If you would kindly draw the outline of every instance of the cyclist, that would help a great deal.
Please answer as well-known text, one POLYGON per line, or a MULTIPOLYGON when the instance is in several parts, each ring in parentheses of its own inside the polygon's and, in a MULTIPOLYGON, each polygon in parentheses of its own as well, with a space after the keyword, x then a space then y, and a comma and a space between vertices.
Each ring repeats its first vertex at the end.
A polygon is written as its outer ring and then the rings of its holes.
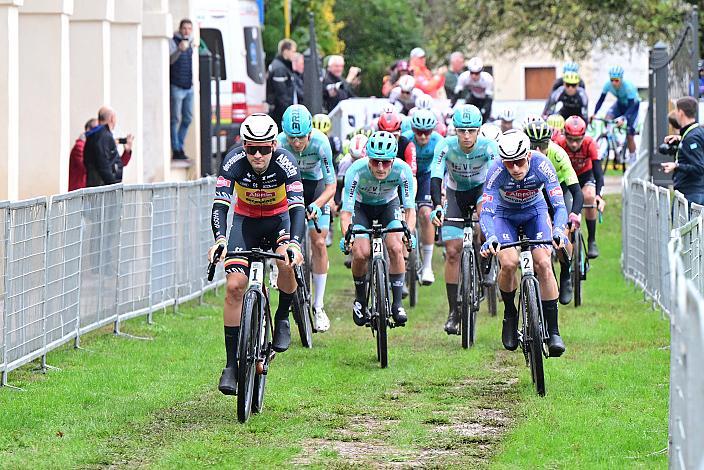
MULTIPOLYGON (((572 165, 578 177, 583 194, 585 205, 597 205, 599 210, 603 210, 604 204, 601 194, 604 181, 602 168, 598 158, 598 152, 596 144, 591 136, 586 135, 586 123, 580 116, 572 116, 565 121, 564 134, 557 137, 555 142, 565 150, 569 156, 572 165)), ((597 209, 587 208, 585 214, 588 236, 588 257, 592 259, 598 257, 599 253, 596 241, 596 231, 597 209)))
POLYGON ((475 105, 461 105, 454 111, 453 124, 457 132, 456 136, 447 138, 436 147, 431 170, 431 197, 433 206, 432 223, 436 226, 442 225, 442 238, 446 249, 445 272, 446 290, 449 307, 449 313, 444 329, 449 334, 457 334, 459 326, 459 313, 457 307, 457 299, 460 255, 462 250, 463 226, 461 222, 451 221, 443 222, 444 217, 459 218, 470 216, 475 208, 479 208, 483 185, 491 161, 498 156, 497 142, 477 135, 482 123, 481 111, 475 105), (441 194, 443 179, 446 186, 446 207, 442 207, 441 194))
POLYGON ((616 103, 610 108, 606 115, 607 120, 614 119, 618 119, 622 122, 625 117, 627 124, 627 144, 629 153, 628 158, 629 163, 636 160, 636 149, 634 137, 635 133, 635 127, 638 115, 640 100, 637 89, 631 82, 623 79, 624 71, 622 67, 617 65, 609 68, 609 81, 605 83, 601 94, 596 104, 593 117, 598 113, 608 93, 614 95, 617 99, 616 103))
POLYGON ((494 124, 490 123, 484 123, 480 128, 479 132, 479 136, 487 138, 494 141, 498 141, 499 136, 502 134, 501 128, 500 128, 494 124))
POLYGON ((432 203, 430 193, 431 165, 436 147, 443 139, 441 135, 434 130, 437 125, 437 117, 430 109, 421 109, 414 113, 411 122, 412 130, 403 135, 415 144, 416 152, 417 169, 416 178, 416 205, 421 226, 420 239, 422 246, 423 268, 421 274, 421 284, 426 285, 431 285, 435 279, 432 267, 432 258, 434 243, 434 229, 429 216, 432 209, 432 203))
MULTIPOLYGON (((564 75, 570 72, 579 73, 579 65, 574 62, 566 62, 563 67, 563 76, 555 80, 552 86, 551 93, 564 84, 563 78, 564 78, 564 75)), ((586 88, 584 81, 580 78, 578 86, 582 88, 586 88)))
MULTIPOLYGON (((388 228, 400 226, 401 207, 405 215, 405 220, 411 231, 415 226, 415 193, 413 177, 410 167, 400 159, 396 158, 398 141, 390 132, 380 131, 373 134, 366 143, 366 157, 358 160, 350 166, 345 177, 345 185, 340 219, 342 231, 345 235, 352 225, 356 228, 371 228, 374 219, 388 228)), ((355 299, 353 303, 353 319, 356 325, 363 326, 369 321, 370 317, 365 307, 368 260, 370 256, 370 242, 367 235, 355 237, 352 244, 352 271, 355 287, 355 299)), ((385 236, 385 242, 390 260, 389 273, 392 295, 391 315, 398 325, 407 322, 407 315, 401 305, 405 274, 404 248, 401 233, 390 233, 385 236)), ((340 248, 345 252, 345 236, 340 240, 340 248)), ((415 247, 415 234, 409 242, 415 247)))
POLYGON ((415 87, 415 80, 413 76, 409 75, 404 75, 399 80, 397 86, 392 89, 388 99, 395 107, 397 111, 403 114, 407 114, 415 105, 415 101, 419 96, 424 95, 423 91, 415 87))
POLYGON ((332 159, 332 153, 328 139, 323 133, 313 127, 311 114, 304 105, 292 105, 285 111, 282 121, 283 131, 277 137, 279 147, 289 151, 296 157, 304 188, 304 201, 306 205, 311 246, 311 263, 314 319, 314 328, 321 332, 329 330, 330 324, 324 308, 324 295, 329 265, 326 243, 326 237, 330 224, 330 207, 328 203, 335 195, 336 179, 332 159), (317 219, 321 234, 314 229, 313 219, 317 219))
MULTIPOLYGON (((532 239, 545 239, 548 246, 554 237, 559 237, 559 244, 551 242, 557 249, 565 245, 566 239, 563 227, 568 221, 560 186, 552 164, 546 157, 536 152, 531 152, 529 139, 522 131, 513 130, 501 135, 498 145, 501 161, 495 162, 489 170, 484 190, 480 222, 486 240, 482 247, 482 255, 486 257, 491 253, 499 257, 500 270, 498 282, 505 309, 502 332, 502 343, 507 350, 515 350, 518 345, 518 314, 514 301, 517 286, 516 275, 519 259, 517 250, 497 250, 495 244, 516 242, 519 225, 524 228, 526 236, 532 239), (542 192, 544 187, 554 209, 553 223, 551 228, 547 205, 542 192)), ((551 356, 560 356, 566 349, 559 332, 558 321, 558 288, 552 271, 551 250, 541 246, 532 249, 536 274, 539 280, 543 312, 549 334, 548 345, 551 356)))
POLYGON ((547 117, 546 122, 553 132, 551 138, 553 141, 561 134, 564 127, 565 119, 562 115, 558 114, 552 114, 547 117))
POLYGON ((414 177, 417 171, 416 152, 415 144, 401 133, 401 116, 395 112, 385 112, 380 115, 378 120, 377 125, 379 131, 385 131, 391 133, 396 138, 398 143, 397 150, 397 157, 407 163, 411 167, 414 177))
MULTIPOLYGON (((578 178, 571 164, 570 159, 565 150, 551 140, 552 131, 546 122, 537 121, 528 125, 524 130, 530 141, 531 149, 547 156, 554 168, 563 193, 568 219, 571 229, 579 227, 581 223, 581 213, 584 200, 578 178)), ((573 289, 570 274, 570 266, 565 259, 560 259, 561 272, 560 270, 559 301, 565 305, 570 303, 573 289)), ((571 255, 571 245, 568 241, 568 251, 571 255)), ((554 216, 554 210, 551 210, 551 216, 554 216)), ((545 200, 550 198, 544 194, 545 200)))
POLYGON ((455 90, 455 94, 463 93, 467 89, 468 95, 466 99, 466 103, 477 106, 481 111, 484 122, 488 122, 490 118, 493 98, 493 77, 487 72, 483 71, 483 61, 478 57, 472 57, 468 63, 468 70, 459 75, 455 90))
POLYGON ((502 133, 514 128, 513 123, 515 119, 515 115, 512 109, 506 107, 500 114, 498 118, 501 121, 500 124, 501 131, 502 133))
MULTIPOLYGON (((303 187, 295 159, 288 151, 276 148, 277 125, 269 115, 257 113, 247 117, 241 126, 240 133, 243 144, 232 149, 225 157, 219 170, 211 220, 215 243, 207 255, 212 263, 217 247, 224 246, 227 251, 248 250, 255 247, 265 249, 274 248, 278 254, 286 254, 287 249, 292 249, 294 256, 293 264, 299 264, 303 261, 300 245, 304 232, 303 187), (226 237, 228 211, 234 199, 234 213, 228 241, 226 237)), ((227 282, 226 297, 224 307, 224 327, 226 354, 226 365, 219 382, 219 390, 226 395, 236 394, 237 353, 243 296, 248 284, 249 268, 247 258, 224 257, 227 282)), ((286 351, 290 343, 289 310, 296 284, 291 263, 287 256, 285 261, 277 261, 279 272, 278 279, 279 301, 275 316, 273 347, 278 352, 286 351)))
MULTIPOLYGON (((368 138, 368 136, 364 134, 355 134, 352 138, 348 146, 348 150, 344 157, 340 160, 338 167, 337 180, 337 187, 334 202, 338 212, 338 215, 341 207, 342 197, 342 193, 344 186, 345 175, 350 166, 357 160, 364 157, 366 154, 366 145, 368 138)), ((351 266, 351 254, 348 254, 345 259, 344 263, 348 270, 351 266)))
POLYGON ((698 62, 699 87, 700 95, 704 95, 704 59, 700 59, 698 62))
POLYGON ((563 77, 564 84, 552 92, 545 105, 543 112, 544 119, 550 114, 557 113, 566 119, 573 115, 577 115, 586 120, 588 111, 588 99, 584 88, 579 87, 580 77, 576 72, 566 72, 563 77))
MULTIPOLYGON (((332 123, 328 115, 323 113, 320 113, 313 116, 313 128, 317 129, 327 136, 331 147, 334 170, 337 174, 337 162, 343 152, 343 144, 341 140, 338 136, 330 134, 332 123)), ((326 237, 326 246, 328 247, 332 246, 334 223, 334 218, 335 212, 331 210, 330 219, 329 230, 326 237)))

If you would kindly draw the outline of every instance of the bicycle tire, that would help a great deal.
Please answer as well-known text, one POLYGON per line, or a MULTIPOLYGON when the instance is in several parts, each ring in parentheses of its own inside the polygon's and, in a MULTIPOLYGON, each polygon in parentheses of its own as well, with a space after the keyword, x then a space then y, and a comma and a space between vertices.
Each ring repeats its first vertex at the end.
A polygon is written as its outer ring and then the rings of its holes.
POLYGON ((249 419, 251 412, 257 360, 260 352, 258 341, 259 333, 259 294, 253 290, 248 290, 244 295, 242 311, 238 355, 238 385, 237 408, 238 420, 243 423, 249 419))
POLYGON ((498 276, 498 263, 496 257, 492 257, 488 262, 491 263, 489 277, 495 281, 486 287, 487 308, 490 316, 496 316, 498 311, 498 300, 499 296, 497 276, 498 276))
POLYGON ((303 285, 297 287, 293 297, 292 307, 294 319, 297 325, 302 346, 306 348, 313 348, 313 340, 312 336, 313 330, 311 315, 310 297, 308 283, 302 271, 301 273, 303 285))
POLYGON ((573 298, 575 307, 579 307, 582 303, 581 289, 582 277, 582 263, 583 249, 582 245, 583 241, 580 229, 576 229, 574 232, 573 250, 571 279, 573 286, 573 298))
POLYGON ((602 167, 604 174, 608 168, 609 158, 611 154, 611 144, 607 136, 605 134, 598 137, 596 143, 599 154, 600 159, 599 161, 602 167))
POLYGON ((539 396, 544 396, 546 391, 544 373, 542 343, 543 343, 542 330, 540 323, 540 312, 538 302, 539 297, 536 289, 537 281, 533 279, 525 282, 524 302, 526 327, 526 335, 524 336, 529 352, 528 356, 534 385, 539 396))
POLYGON ((409 292, 409 306, 414 308, 417 303, 418 293, 418 272, 417 267, 418 257, 417 248, 411 251, 406 262, 406 279, 409 292))
POLYGON ((374 260, 372 271, 375 277, 374 288, 374 301, 373 306, 375 310, 373 320, 375 323, 377 343, 377 357, 380 363, 381 368, 386 368, 388 364, 387 322, 390 313, 389 310, 388 287, 384 263, 380 260, 374 260))
POLYGON ((469 250, 465 248, 461 253, 460 266, 460 275, 458 293, 459 296, 458 305, 460 309, 460 319, 461 341, 462 348, 468 349, 470 345, 470 320, 471 300, 470 296, 471 288, 467 285, 470 281, 470 259, 469 250))
POLYGON ((625 173, 626 168, 627 148, 628 146, 627 141, 624 141, 620 150, 621 171, 625 173))
POLYGON ((471 295, 469 306, 469 334, 468 338, 470 347, 474 346, 475 338, 477 319, 477 314, 480 304, 480 284, 478 281, 478 268, 476 265, 476 259, 474 251, 468 252, 469 258, 469 276, 470 287, 469 291, 471 295))
MULTIPOLYGON (((255 380, 253 394, 252 412, 258 414, 263 410, 264 404, 264 399, 267 376, 267 374, 257 374, 255 380)), ((265 325, 264 334, 260 339, 260 350, 266 348, 270 340, 272 332, 271 331, 271 326, 268 320, 272 317, 267 313, 264 317, 265 325)))

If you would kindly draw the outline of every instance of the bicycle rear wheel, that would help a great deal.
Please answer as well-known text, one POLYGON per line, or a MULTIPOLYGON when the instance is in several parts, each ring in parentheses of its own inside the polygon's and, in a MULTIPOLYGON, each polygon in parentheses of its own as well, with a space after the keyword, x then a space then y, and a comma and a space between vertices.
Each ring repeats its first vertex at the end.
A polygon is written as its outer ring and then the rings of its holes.
POLYGON ((471 314, 472 316, 472 305, 473 301, 472 297, 471 274, 471 254, 469 249, 466 248, 462 251, 460 263, 460 275, 458 293, 460 298, 458 304, 460 311, 461 345, 465 349, 469 348, 473 342, 473 338, 470 338, 472 325, 471 314))
POLYGON ((611 145, 607 136, 602 134, 596 141, 598 152, 600 158, 599 162, 602 166, 603 171, 606 172, 608 165, 611 153, 611 145))
POLYGON ((387 324, 390 313, 390 309, 388 295, 388 290, 385 266, 382 260, 374 260, 373 266, 374 282, 374 301, 372 304, 375 310, 372 314, 375 330, 376 328, 377 350, 377 356, 382 368, 386 368, 388 364, 387 324))
POLYGON ((255 290, 248 290, 245 294, 243 302, 238 353, 239 362, 238 367, 238 385, 237 408, 238 420, 243 423, 250 417, 256 371, 256 362, 260 356, 259 339, 260 335, 259 324, 260 298, 255 290))
POLYGON ((313 344, 312 337, 313 329, 311 317, 311 311, 309 285, 305 276, 301 271, 302 277, 302 285, 299 285, 294 293, 292 305, 293 315, 297 325, 302 345, 306 348, 312 348, 313 344))
POLYGON ((572 263, 572 267, 571 277, 573 286, 574 304, 575 307, 579 307, 582 303, 581 291, 582 275, 582 268, 583 260, 582 262, 583 250, 583 240, 580 229, 575 229, 574 234, 572 263))
POLYGON ((540 312, 538 304, 537 281, 529 280, 524 284, 525 290, 523 301, 525 310, 526 334, 524 338, 529 354, 528 354, 532 377, 538 395, 545 396, 545 384, 543 364, 543 354, 542 347, 543 339, 542 326, 540 323, 540 312))
POLYGON ((417 268, 418 258, 418 251, 415 247, 409 254, 406 264, 406 280, 409 293, 409 303, 410 307, 414 307, 417 303, 418 291, 418 272, 417 268))

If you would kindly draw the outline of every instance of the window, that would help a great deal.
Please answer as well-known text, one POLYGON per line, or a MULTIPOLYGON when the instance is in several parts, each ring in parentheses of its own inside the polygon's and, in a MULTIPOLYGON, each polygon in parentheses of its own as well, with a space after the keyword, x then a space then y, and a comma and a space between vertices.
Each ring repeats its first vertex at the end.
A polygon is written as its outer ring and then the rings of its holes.
POLYGON ((209 28, 202 28, 200 31, 201 42, 203 40, 213 56, 217 53, 220 57, 220 79, 225 80, 227 76, 226 71, 226 63, 224 54, 222 34, 220 30, 209 28))
POLYGON ((264 84, 264 74, 265 70, 264 63, 264 55, 262 41, 260 31, 258 26, 252 27, 244 27, 244 34, 247 59, 247 73, 251 80, 258 84, 264 84))

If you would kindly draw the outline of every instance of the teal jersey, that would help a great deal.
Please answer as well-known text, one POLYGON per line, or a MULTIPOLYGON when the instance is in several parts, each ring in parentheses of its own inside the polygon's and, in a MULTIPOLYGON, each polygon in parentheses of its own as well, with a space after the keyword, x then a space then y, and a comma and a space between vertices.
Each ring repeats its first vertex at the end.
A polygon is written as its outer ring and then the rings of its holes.
POLYGON ((296 152, 288 142, 284 131, 278 134, 277 139, 279 147, 289 151, 296 158, 302 179, 317 181, 323 179, 326 184, 331 184, 336 181, 333 164, 332 155, 332 151, 327 135, 316 129, 312 129, 310 136, 310 140, 306 148, 301 152, 296 152))
POLYGON ((405 116, 402 120, 400 130, 402 134, 404 134, 409 131, 411 130, 411 124, 412 118, 409 116, 405 116))
POLYGON ((620 104, 626 105, 631 98, 638 102, 640 101, 637 89, 631 82, 622 79, 620 88, 615 88, 611 82, 607 81, 604 86, 602 92, 605 94, 610 93, 615 96, 620 104))
POLYGON ((493 140, 479 136, 470 153, 464 153, 459 146, 457 135, 446 138, 435 147, 434 157, 431 167, 431 178, 445 178, 445 183, 448 188, 458 191, 466 191, 482 185, 485 181, 488 169, 492 161, 499 159, 498 144, 493 140))
POLYGON ((415 191, 413 175, 410 166, 401 159, 395 158, 390 172, 387 178, 380 180, 375 177, 369 168, 369 159, 365 157, 354 162, 346 172, 342 206, 342 210, 349 212, 354 212, 355 202, 371 205, 384 205, 397 198, 400 192, 402 208, 415 208, 415 191))
POLYGON ((435 131, 432 132, 428 144, 422 147, 418 143, 415 138, 415 134, 411 130, 402 134, 412 142, 413 142, 416 148, 416 152, 417 174, 421 174, 430 172, 432 162, 434 157, 436 146, 443 141, 443 137, 435 131))

